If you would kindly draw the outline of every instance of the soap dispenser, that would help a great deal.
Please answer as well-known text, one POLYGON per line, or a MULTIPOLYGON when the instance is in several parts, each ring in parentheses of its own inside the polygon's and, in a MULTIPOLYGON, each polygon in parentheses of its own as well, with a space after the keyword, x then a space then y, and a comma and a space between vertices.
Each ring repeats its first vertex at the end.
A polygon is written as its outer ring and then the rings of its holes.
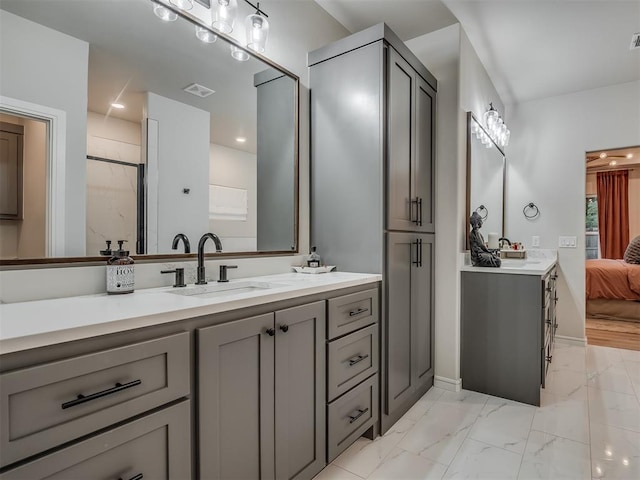
POLYGON ((134 260, 129 256, 129 252, 123 249, 124 240, 118 240, 118 250, 114 251, 112 256, 107 262, 106 274, 107 286, 107 294, 119 294, 132 293, 134 290, 134 260))
POLYGON ((307 259, 307 266, 311 268, 316 268, 321 266, 321 259, 319 255, 316 251, 316 247, 314 246, 312 247, 311 248, 311 252, 307 259))

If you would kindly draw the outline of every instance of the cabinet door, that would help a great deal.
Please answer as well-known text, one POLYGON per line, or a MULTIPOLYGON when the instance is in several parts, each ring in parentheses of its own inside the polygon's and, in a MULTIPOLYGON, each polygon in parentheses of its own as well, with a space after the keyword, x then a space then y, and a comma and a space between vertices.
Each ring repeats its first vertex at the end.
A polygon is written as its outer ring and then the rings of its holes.
POLYGON ((433 308, 433 269, 434 235, 418 235, 417 239, 419 243, 416 247, 418 256, 417 264, 413 264, 411 283, 411 313, 412 321, 411 326, 412 348, 412 390, 418 389, 433 379, 433 355, 432 346, 433 324, 432 318, 433 308))
POLYGON ((390 414, 412 394, 412 353, 413 348, 412 335, 412 279, 414 266, 411 261, 416 261, 416 235, 407 233, 388 233, 387 238, 387 280, 386 284, 387 302, 387 310, 386 335, 387 341, 386 372, 386 413, 390 414))
POLYGON ((266 314, 259 316, 219 325, 198 329, 199 425, 199 449, 200 477, 207 480, 274 479, 274 338, 274 314, 266 314))
MULTIPOLYGON (((324 467, 326 430, 325 413, 325 302, 317 302, 276 312, 275 317, 276 332, 275 375, 275 426, 276 430, 275 439, 276 478, 280 480, 299 479, 310 479, 324 467)), ((257 478, 249 476, 245 478, 257 478)))
POLYGON ((415 161, 413 167, 414 183, 415 189, 413 195, 417 201, 416 212, 417 230, 421 232, 435 232, 434 199, 434 183, 433 168, 435 153, 434 137, 435 113, 435 98, 436 92, 420 77, 416 75, 416 106, 415 161))
POLYGON ((413 196, 412 173, 412 167, 414 163, 415 113, 415 89, 416 74, 411 67, 393 48, 389 47, 388 52, 387 119, 387 184, 388 191, 387 208, 387 230, 414 230, 416 226, 417 205, 413 196))

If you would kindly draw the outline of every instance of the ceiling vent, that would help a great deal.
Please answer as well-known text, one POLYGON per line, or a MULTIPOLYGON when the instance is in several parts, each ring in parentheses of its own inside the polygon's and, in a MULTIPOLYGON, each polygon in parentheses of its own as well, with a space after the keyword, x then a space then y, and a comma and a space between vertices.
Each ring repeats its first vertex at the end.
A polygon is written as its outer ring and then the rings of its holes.
POLYGON ((201 98, 207 97, 215 93, 215 91, 197 83, 194 83, 182 89, 186 92, 201 98))
POLYGON ((640 33, 635 33, 634 35, 633 33, 632 40, 630 46, 630 50, 636 49, 640 48, 640 33))

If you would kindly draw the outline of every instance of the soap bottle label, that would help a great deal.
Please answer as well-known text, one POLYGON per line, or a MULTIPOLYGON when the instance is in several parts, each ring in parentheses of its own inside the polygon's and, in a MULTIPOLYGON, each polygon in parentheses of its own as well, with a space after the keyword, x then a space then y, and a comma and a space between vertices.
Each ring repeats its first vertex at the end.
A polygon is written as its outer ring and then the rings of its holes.
POLYGON ((128 264, 130 265, 107 265, 107 293, 129 293, 134 291, 134 265, 128 264))

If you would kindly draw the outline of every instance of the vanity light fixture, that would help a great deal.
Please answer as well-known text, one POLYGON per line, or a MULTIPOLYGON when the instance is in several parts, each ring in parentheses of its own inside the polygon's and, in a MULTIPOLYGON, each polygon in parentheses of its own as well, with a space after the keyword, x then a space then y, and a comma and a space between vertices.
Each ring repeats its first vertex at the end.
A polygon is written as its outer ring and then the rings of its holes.
POLYGON ((627 159, 629 159, 633 158, 633 154, 632 153, 628 153, 626 156, 627 159))
POLYGON ((116 109, 124 109, 125 107, 126 106, 120 103, 111 103, 111 107, 115 108, 116 109))
POLYGON ((490 108, 484 113, 484 121, 485 127, 489 135, 494 142, 501 147, 508 145, 510 137, 510 131, 497 111, 490 102, 490 108))
POLYGON ((598 156, 602 159, 606 158, 607 157, 607 153, 605 152, 603 152, 598 156))
POLYGON ((244 143, 246 142, 246 138, 242 137, 237 137, 236 140, 236 142, 240 143, 244 143))
POLYGON ((613 160, 609 162, 609 166, 615 166, 617 165, 617 161, 615 160, 613 160))
POLYGON ((237 0, 213 0, 212 13, 213 22, 212 23, 213 27, 226 34, 233 32, 237 8, 237 0))
POLYGON ((245 20, 245 24, 247 39, 247 47, 259 53, 264 53, 269 32, 269 23, 267 19, 268 15, 260 9, 260 3, 258 2, 255 6, 247 0, 244 1, 257 10, 256 12, 247 16, 245 20))

